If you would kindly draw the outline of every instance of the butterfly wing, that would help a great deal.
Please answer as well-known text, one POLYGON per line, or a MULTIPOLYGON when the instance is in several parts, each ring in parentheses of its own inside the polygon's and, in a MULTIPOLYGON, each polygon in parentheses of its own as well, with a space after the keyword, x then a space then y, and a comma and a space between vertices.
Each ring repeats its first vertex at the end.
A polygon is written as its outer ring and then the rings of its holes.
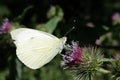
POLYGON ((17 48, 16 53, 17 53, 17 57, 21 60, 20 61, 30 68, 35 69, 37 69, 41 67, 52 60, 56 55, 59 51, 59 49, 58 49, 60 45, 60 39, 59 39, 56 37, 50 34, 43 32, 31 29, 24 28, 20 28, 20 29, 13 30, 11 33, 12 39, 13 39, 15 44, 17 48))

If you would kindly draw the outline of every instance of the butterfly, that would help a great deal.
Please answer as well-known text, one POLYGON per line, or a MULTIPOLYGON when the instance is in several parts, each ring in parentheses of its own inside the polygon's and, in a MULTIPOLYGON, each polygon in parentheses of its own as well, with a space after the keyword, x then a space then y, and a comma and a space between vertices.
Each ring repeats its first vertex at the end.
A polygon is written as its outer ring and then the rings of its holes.
POLYGON ((28 67, 32 69, 36 69, 40 68, 51 61, 57 54, 61 52, 66 42, 67 38, 65 37, 60 38, 60 39, 49 33, 33 29, 25 28, 20 28, 13 30, 11 32, 10 31, 11 37, 16 47, 16 54, 19 60, 28 67))

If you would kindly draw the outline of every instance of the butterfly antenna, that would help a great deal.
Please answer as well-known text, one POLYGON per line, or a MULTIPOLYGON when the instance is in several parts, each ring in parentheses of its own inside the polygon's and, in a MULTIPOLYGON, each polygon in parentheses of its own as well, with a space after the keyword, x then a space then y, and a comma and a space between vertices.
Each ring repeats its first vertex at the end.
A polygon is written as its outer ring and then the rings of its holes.
POLYGON ((68 35, 68 33, 69 33, 73 30, 75 29, 74 25, 68 32, 66 32, 64 36, 68 35))

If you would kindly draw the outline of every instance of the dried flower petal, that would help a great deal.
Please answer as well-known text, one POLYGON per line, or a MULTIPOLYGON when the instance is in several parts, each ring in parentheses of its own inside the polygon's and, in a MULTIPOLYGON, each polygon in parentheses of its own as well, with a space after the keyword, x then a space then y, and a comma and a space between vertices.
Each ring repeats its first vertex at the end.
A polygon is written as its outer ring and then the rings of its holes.
POLYGON ((8 19, 6 19, 8 18, 4 19, 4 21, 1 27, 0 28, 0 34, 4 34, 7 33, 10 28, 11 25, 8 19))

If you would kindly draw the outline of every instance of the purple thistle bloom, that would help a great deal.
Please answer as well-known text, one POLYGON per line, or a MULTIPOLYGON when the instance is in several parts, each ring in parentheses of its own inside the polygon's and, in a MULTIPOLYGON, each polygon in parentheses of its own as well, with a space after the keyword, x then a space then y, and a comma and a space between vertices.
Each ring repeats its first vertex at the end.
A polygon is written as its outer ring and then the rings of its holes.
POLYGON ((79 64, 81 60, 82 51, 80 47, 77 42, 72 42, 72 45, 68 45, 69 48, 71 48, 67 51, 66 52, 63 56, 63 60, 65 61, 62 62, 62 66, 68 66, 79 65, 79 64))
POLYGON ((112 15, 112 20, 115 21, 119 19, 120 19, 120 13, 117 12, 112 15))
POLYGON ((97 45, 101 45, 101 41, 98 39, 96 39, 95 44, 97 45))
POLYGON ((10 28, 11 25, 8 19, 6 19, 8 18, 4 19, 4 21, 1 27, 0 28, 0 34, 4 34, 7 33, 10 28))
POLYGON ((93 22, 89 22, 85 25, 88 27, 89 27, 93 28, 94 26, 93 22))

